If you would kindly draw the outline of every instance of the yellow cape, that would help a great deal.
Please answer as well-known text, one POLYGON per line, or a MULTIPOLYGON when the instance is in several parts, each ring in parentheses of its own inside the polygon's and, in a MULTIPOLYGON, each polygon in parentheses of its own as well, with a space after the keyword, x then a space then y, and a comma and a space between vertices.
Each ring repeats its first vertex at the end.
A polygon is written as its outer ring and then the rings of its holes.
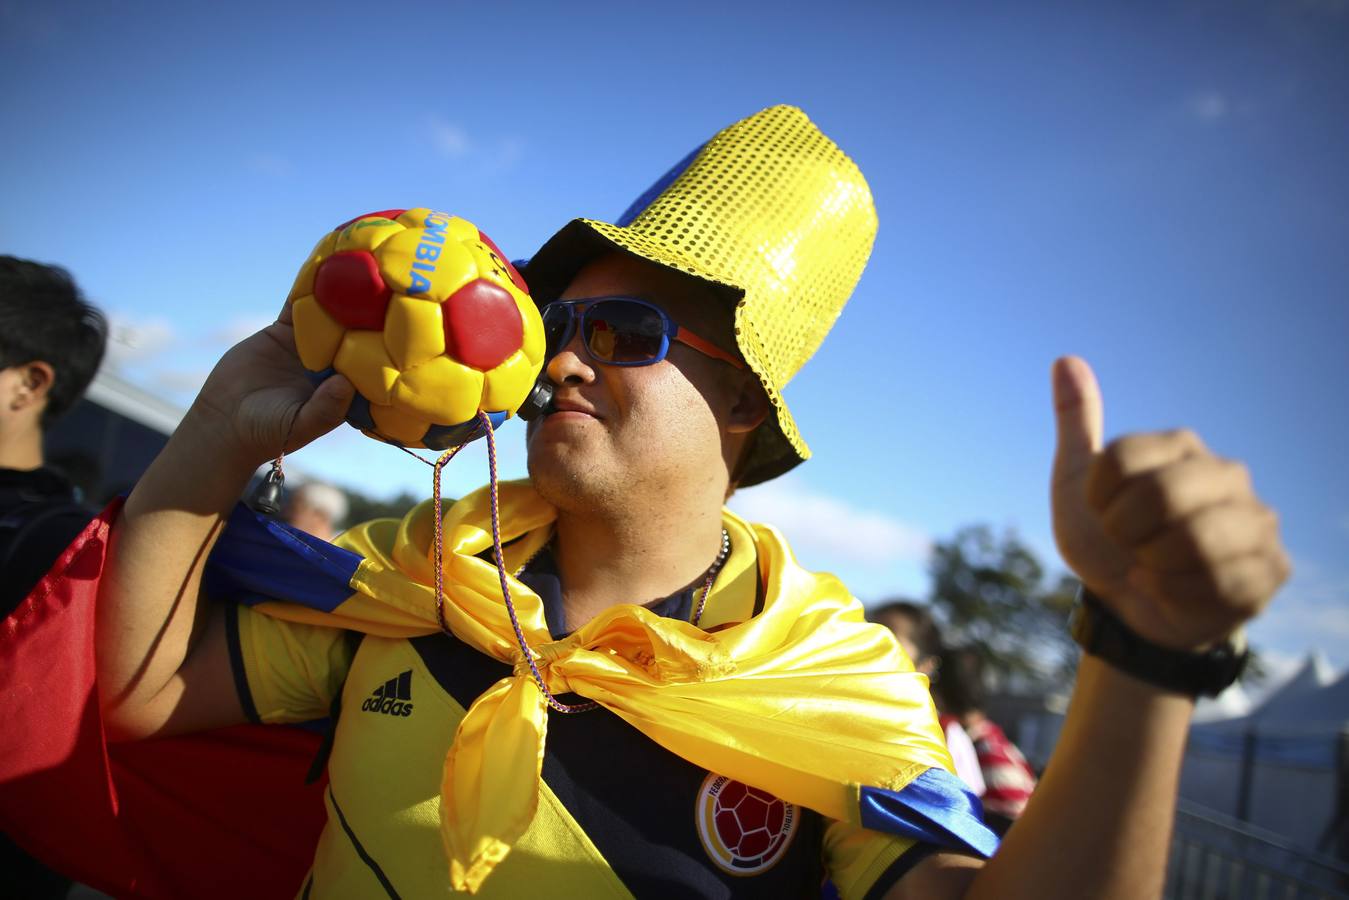
MULTIPOLYGON (((668 750, 701 767, 762 789, 833 818, 861 825, 858 798, 863 786, 899 791, 930 768, 953 770, 923 675, 916 673, 885 628, 865 623, 862 607, 835 577, 802 570, 778 531, 722 512, 732 549, 708 602, 703 628, 632 605, 614 606, 563 640, 552 640, 539 596, 513 577, 507 579, 522 627, 550 692, 572 692, 599 703, 668 750), (743 622, 720 621, 726 610, 750 609, 762 585, 763 611, 743 622)), ((496 566, 478 557, 493 545, 487 488, 454 503, 444 517, 445 619, 456 638, 515 669, 471 704, 445 760, 440 814, 453 889, 474 892, 529 826, 537 806, 549 708, 523 660, 504 605, 496 566)), ((291 620, 332 625, 378 635, 411 637, 439 631, 434 604, 433 508, 429 500, 412 509, 402 521, 378 520, 353 528, 334 543, 363 557, 350 582, 353 594, 329 613, 289 603, 263 602, 256 610, 291 620)), ((500 510, 507 571, 515 572, 550 539, 556 511, 524 481, 500 485, 500 510)))

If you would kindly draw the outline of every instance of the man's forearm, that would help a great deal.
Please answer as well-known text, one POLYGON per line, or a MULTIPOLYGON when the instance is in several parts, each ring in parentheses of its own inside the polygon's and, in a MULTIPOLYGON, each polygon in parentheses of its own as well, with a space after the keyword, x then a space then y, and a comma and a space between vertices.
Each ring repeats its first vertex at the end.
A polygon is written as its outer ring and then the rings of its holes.
POLYGON ((1147 898, 1161 895, 1181 765, 1194 703, 1193 699, 1163 691, 1122 673, 1091 656, 1084 656, 1062 734, 1044 777, 1023 814, 997 854, 976 877, 967 897, 1147 898))
POLYGON ((187 657, 199 619, 198 597, 203 566, 228 514, 255 468, 255 464, 224 454, 217 430, 191 411, 133 490, 112 530, 108 559, 101 584, 96 619, 96 650, 101 702, 113 732, 139 732, 139 715, 173 677, 187 657))

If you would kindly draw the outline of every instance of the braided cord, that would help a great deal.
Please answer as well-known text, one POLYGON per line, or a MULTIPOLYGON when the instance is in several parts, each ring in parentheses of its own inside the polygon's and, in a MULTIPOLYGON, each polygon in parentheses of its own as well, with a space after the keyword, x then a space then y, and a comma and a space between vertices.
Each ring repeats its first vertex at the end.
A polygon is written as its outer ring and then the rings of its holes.
MULTIPOLYGON (((566 704, 559 701, 547 686, 536 662, 536 655, 529 647, 517 614, 508 585, 500 534, 498 475, 494 427, 486 412, 480 411, 478 417, 487 439, 490 474, 490 500, 494 555, 503 597, 522 657, 527 662, 533 678, 550 707, 562 713, 578 713, 598 708, 598 703, 591 701, 575 704, 566 704)), ((442 468, 466 446, 467 442, 444 452, 434 464, 405 448, 401 448, 420 461, 433 465, 434 564, 435 568, 435 603, 438 622, 444 633, 452 634, 444 616, 443 549, 444 538, 440 480, 442 468)))
POLYGON ((598 703, 590 701, 574 704, 565 704, 558 700, 548 688, 536 664, 535 655, 528 645, 518 618, 509 590, 500 535, 498 500, 498 478, 495 439, 493 425, 486 413, 480 411, 479 418, 486 430, 490 473, 491 520, 493 535, 493 546, 503 598, 523 657, 527 663, 537 685, 550 707, 562 713, 571 714, 589 711, 598 707, 598 703))
MULTIPOLYGON (((443 517, 441 503, 441 475, 443 467, 459 453, 466 444, 462 444, 444 452, 433 465, 434 564, 435 574, 435 603, 437 618, 442 631, 451 633, 444 616, 443 604, 444 600, 443 581, 443 517)), ((411 454, 416 458, 422 459, 415 454, 411 454)))

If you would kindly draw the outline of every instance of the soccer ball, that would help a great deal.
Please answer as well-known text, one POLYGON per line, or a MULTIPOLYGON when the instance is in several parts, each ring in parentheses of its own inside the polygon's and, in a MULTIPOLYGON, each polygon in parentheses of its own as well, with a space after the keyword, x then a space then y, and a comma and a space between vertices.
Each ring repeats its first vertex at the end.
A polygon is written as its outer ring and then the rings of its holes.
POLYGON ((402 446, 440 450, 466 442, 481 433, 478 411, 487 411, 495 428, 523 404, 542 369, 545 345, 542 321, 523 279, 493 242, 467 220, 425 208, 372 212, 345 223, 319 241, 301 269, 289 296, 298 355, 316 383, 338 371, 357 387, 346 421, 371 437, 402 446))

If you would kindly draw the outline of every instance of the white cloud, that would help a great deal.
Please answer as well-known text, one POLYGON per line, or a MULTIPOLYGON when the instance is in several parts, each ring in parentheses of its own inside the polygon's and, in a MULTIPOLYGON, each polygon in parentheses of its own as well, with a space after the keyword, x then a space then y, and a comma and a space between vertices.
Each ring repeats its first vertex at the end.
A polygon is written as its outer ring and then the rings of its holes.
POLYGON ((763 485, 738 492, 729 503, 732 508, 747 519, 773 525, 782 531, 799 555, 826 555, 833 560, 870 565, 881 565, 899 562, 926 562, 933 542, 922 530, 884 513, 860 508, 836 497, 812 490, 798 478, 787 476, 763 485))
POLYGON ((213 330, 207 337, 207 341, 212 344, 231 346, 250 336, 273 322, 275 318, 265 315, 238 316, 223 325, 213 330))
POLYGON ((173 369, 165 369, 154 372, 151 380, 155 386, 167 391, 180 393, 195 394, 200 390, 210 372, 210 369, 195 369, 191 370, 173 369))
POLYGON ((1186 110, 1191 117, 1202 124, 1215 124, 1228 117, 1231 112, 1231 104, 1229 99, 1223 92, 1215 90, 1205 90, 1192 93, 1186 100, 1186 110))
POLYGON ((1292 84, 1270 84, 1255 94, 1238 95, 1216 88, 1206 88, 1193 91, 1186 95, 1180 105, 1181 112, 1185 118, 1202 127, 1219 127, 1233 122, 1248 121, 1287 101, 1291 95, 1292 84))
POLYGON ((443 155, 452 158, 464 157, 471 150, 471 143, 467 134, 463 128, 436 115, 432 115, 427 117, 427 124, 433 146, 443 155))
POLYGON ((258 153, 249 157, 247 165, 250 170, 259 174, 275 178, 281 178, 289 176, 293 171, 293 166, 289 159, 276 154, 258 153))
POLYGON ((443 157, 473 163, 473 170, 482 175, 496 175, 515 167, 524 155, 526 141, 517 135, 492 136, 484 134, 471 135, 464 127, 440 115, 432 114, 425 118, 425 132, 432 148, 443 157))
POLYGON ((1349 593, 1342 591, 1336 601, 1317 604, 1291 602, 1286 604, 1283 618, 1296 623, 1308 634, 1309 642, 1328 643, 1332 646, 1343 646, 1349 643, 1349 598, 1349 593))
POLYGON ((1314 561, 1299 557, 1293 560, 1293 573, 1280 595, 1279 602, 1288 602, 1302 606, 1337 607, 1349 615, 1349 572, 1338 568, 1331 568, 1314 561))
POLYGON ((1294 574, 1261 617, 1252 624, 1250 630, 1252 642, 1264 654, 1273 652, 1300 657, 1309 649, 1319 648, 1328 654, 1333 665, 1344 665, 1347 661, 1342 648, 1349 645, 1349 571, 1327 568, 1314 562, 1301 559, 1294 561, 1294 574))
POLYGON ((155 318, 144 320, 135 320, 113 313, 110 317, 107 357, 109 363, 114 367, 143 362, 158 355, 170 347, 176 336, 174 327, 167 319, 155 318))
POLYGON ((506 171, 512 168, 519 162, 523 155, 526 142, 521 138, 512 136, 501 138, 496 144, 496 149, 491 158, 484 161, 484 171, 489 174, 494 174, 506 171))

